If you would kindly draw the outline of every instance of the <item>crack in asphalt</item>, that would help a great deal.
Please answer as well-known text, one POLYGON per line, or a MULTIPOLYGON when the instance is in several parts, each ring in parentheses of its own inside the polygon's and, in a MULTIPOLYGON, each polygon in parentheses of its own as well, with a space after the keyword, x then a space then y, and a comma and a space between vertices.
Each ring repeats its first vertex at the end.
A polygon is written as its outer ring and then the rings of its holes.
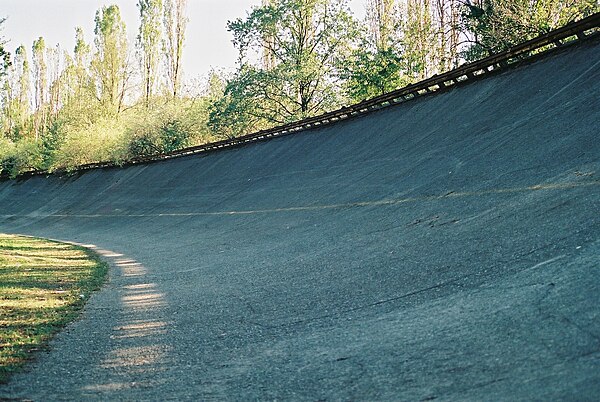
MULTIPOLYGON (((336 313, 323 315, 303 320, 294 321, 277 325, 271 325, 259 323, 255 321, 245 321, 262 327, 264 328, 273 329, 289 327, 312 322, 319 321, 330 318, 339 318, 349 313, 364 310, 397 301, 423 293, 442 288, 446 286, 454 284, 470 277, 481 275, 478 273, 473 273, 471 274, 465 275, 440 283, 408 293, 367 304, 344 310, 336 313)), ((524 271, 532 270, 551 263, 566 257, 566 255, 560 255, 542 262, 541 262, 523 270, 524 271)), ((516 260, 520 259, 524 256, 532 253, 534 251, 523 254, 523 256, 516 257, 516 260)), ((502 263, 503 264, 497 264, 489 269, 493 271, 497 266, 506 265, 502 263)), ((544 247, 539 248, 543 249, 544 247)))
POLYGON ((261 324, 264 328, 274 329, 294 326, 296 325, 308 323, 330 318, 339 318, 346 314, 371 308, 390 303, 403 299, 450 285, 468 277, 476 275, 474 274, 469 274, 469 275, 458 277, 445 282, 394 297, 367 304, 344 310, 337 313, 329 314, 311 318, 304 320, 299 320, 272 326, 261 324))

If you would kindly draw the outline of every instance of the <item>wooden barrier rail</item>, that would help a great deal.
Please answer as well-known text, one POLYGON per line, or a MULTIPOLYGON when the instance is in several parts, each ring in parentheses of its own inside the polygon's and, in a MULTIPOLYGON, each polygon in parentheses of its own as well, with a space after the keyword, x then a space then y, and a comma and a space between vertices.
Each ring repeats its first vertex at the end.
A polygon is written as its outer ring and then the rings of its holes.
MULTIPOLYGON (((490 56, 472 63, 466 64, 445 73, 433 76, 420 82, 408 85, 402 88, 364 101, 313 117, 238 137, 182 149, 165 154, 142 157, 138 157, 124 163, 123 166, 159 161, 178 157, 238 146, 249 143, 289 134, 302 130, 329 124, 342 120, 365 114, 378 109, 407 101, 435 92, 448 89, 458 84, 469 82, 487 74, 497 72, 524 61, 532 60, 546 51, 562 47, 567 44, 573 44, 598 35, 600 26, 600 12, 581 20, 570 23, 565 26, 522 43, 502 52, 490 56)), ((76 171, 117 166, 114 162, 99 162, 80 166, 76 171)), ((22 176, 27 176, 48 173, 43 171, 26 172, 22 176)))

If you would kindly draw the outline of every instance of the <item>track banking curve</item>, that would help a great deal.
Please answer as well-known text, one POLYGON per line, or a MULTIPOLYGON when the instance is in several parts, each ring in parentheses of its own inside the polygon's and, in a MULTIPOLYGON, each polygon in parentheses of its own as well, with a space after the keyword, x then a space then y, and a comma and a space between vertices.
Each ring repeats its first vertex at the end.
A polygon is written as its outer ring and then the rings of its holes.
POLYGON ((70 176, 40 176, 0 182, 0 231, 47 237, 87 244, 113 263, 109 284, 91 299, 81 320, 70 326, 28 370, 0 388, 0 397, 43 399, 112 399, 291 400, 595 399, 600 393, 600 145, 600 44, 597 40, 570 48, 529 64, 447 91, 376 111, 364 116, 237 148, 122 168, 93 169, 70 176))

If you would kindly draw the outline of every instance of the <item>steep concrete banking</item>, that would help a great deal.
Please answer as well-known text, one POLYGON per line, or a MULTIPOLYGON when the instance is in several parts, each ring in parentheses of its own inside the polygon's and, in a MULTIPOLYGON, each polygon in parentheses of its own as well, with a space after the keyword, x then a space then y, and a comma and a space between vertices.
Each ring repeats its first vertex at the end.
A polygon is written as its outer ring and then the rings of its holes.
POLYGON ((0 396, 52 399, 89 396, 126 399, 190 398, 211 399, 365 399, 369 400, 430 399, 594 399, 600 392, 600 281, 598 256, 600 252, 600 46, 597 42, 576 47, 533 64, 439 94, 326 127, 226 151, 125 168, 89 171, 72 177, 40 177, 0 183, 0 230, 94 244, 116 259, 110 284, 93 302, 84 319, 72 327, 32 369, 3 388, 0 396))

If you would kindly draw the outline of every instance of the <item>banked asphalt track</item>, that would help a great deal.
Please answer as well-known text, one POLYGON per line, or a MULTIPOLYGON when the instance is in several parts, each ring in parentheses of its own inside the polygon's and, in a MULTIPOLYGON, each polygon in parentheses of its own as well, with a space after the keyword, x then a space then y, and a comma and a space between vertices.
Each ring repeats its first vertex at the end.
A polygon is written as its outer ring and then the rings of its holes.
POLYGON ((114 264, 108 285, 90 300, 82 319, 64 331, 27 371, 0 388, 0 396, 41 400, 95 398, 103 399, 348 400, 515 399, 594 400, 600 393, 600 45, 597 41, 573 47, 528 65, 443 92, 332 125, 237 148, 138 166, 90 170, 70 177, 46 176, 0 182, 0 231, 74 241, 92 246, 114 264))

